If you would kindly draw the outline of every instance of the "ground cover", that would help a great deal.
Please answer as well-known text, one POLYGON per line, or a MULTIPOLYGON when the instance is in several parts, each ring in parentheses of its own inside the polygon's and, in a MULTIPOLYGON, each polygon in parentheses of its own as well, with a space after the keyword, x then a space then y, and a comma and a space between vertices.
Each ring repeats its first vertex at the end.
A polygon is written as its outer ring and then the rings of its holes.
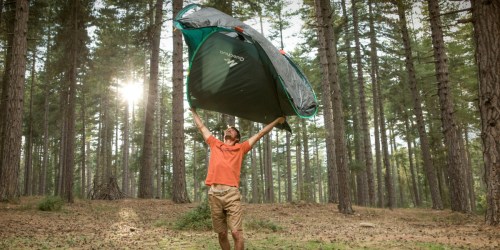
MULTIPOLYGON (((247 249, 500 249, 500 228, 485 226, 483 217, 478 215, 455 213, 448 210, 436 211, 429 209, 397 209, 393 210, 373 208, 354 207, 355 215, 343 215, 338 212, 335 204, 318 204, 295 203, 291 204, 245 204, 244 230, 247 249)), ((127 199, 112 201, 100 201, 78 200, 73 204, 67 204, 59 211, 48 212, 38 210, 37 205, 44 197, 21 198, 19 204, 0 203, 0 249, 218 249, 216 234, 210 231, 180 230, 175 226, 180 217, 196 208, 199 204, 176 204, 168 200, 127 199)))

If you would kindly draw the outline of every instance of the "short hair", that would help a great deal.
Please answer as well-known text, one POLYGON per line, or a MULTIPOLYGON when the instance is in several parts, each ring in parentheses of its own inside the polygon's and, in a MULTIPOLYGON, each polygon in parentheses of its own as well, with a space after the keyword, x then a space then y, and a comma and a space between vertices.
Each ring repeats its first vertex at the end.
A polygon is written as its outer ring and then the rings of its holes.
POLYGON ((233 129, 237 132, 237 137, 238 141, 241 141, 241 136, 239 130, 234 126, 228 126, 233 129))

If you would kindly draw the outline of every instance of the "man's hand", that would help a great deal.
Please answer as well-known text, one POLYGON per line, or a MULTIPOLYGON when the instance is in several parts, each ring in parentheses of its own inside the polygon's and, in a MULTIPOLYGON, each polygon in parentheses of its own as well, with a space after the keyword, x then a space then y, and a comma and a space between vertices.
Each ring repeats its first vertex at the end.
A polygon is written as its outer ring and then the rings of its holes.
POLYGON ((286 121, 286 117, 284 116, 282 117, 277 118, 277 120, 279 124, 282 124, 286 121))

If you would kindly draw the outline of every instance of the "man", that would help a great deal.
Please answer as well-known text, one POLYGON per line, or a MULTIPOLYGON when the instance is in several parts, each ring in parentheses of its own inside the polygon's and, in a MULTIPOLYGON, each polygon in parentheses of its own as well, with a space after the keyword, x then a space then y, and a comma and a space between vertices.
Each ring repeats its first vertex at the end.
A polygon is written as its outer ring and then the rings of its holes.
POLYGON ((210 146, 210 159, 205 184, 210 187, 208 194, 212 220, 213 229, 218 235, 219 244, 223 250, 230 249, 230 245, 227 234, 228 227, 234 240, 235 249, 244 249, 244 243, 242 227, 242 209, 240 200, 241 196, 239 190, 240 173, 244 155, 251 150, 252 146, 261 138, 272 130, 274 126, 285 121, 285 117, 279 117, 271 123, 267 125, 260 131, 242 143, 239 143, 241 138, 238 130, 234 127, 230 127, 224 131, 224 140, 223 142, 215 138, 205 126, 194 108, 191 111, 196 125, 202 134, 205 141, 210 146))

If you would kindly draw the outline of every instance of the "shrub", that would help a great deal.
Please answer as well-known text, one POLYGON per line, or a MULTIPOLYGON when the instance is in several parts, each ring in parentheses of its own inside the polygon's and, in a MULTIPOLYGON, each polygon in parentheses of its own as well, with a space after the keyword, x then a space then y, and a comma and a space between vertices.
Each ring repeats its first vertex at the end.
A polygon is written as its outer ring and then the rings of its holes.
POLYGON ((486 194, 480 194, 482 195, 478 195, 476 199, 477 204, 476 211, 477 214, 484 215, 486 213, 487 207, 487 203, 486 194))
POLYGON ((38 202, 38 209, 42 211, 60 211, 63 205, 64 205, 64 201, 58 196, 47 196, 49 197, 45 197, 39 204, 38 202))
POLYGON ((247 228, 255 230, 271 230, 272 232, 276 232, 284 229, 280 226, 271 221, 259 220, 250 220, 246 225, 247 228))
POLYGON ((197 207, 189 211, 176 221, 175 225, 175 229, 182 230, 196 230, 203 231, 212 229, 211 220, 211 215, 209 206, 207 202, 203 202, 197 207))

